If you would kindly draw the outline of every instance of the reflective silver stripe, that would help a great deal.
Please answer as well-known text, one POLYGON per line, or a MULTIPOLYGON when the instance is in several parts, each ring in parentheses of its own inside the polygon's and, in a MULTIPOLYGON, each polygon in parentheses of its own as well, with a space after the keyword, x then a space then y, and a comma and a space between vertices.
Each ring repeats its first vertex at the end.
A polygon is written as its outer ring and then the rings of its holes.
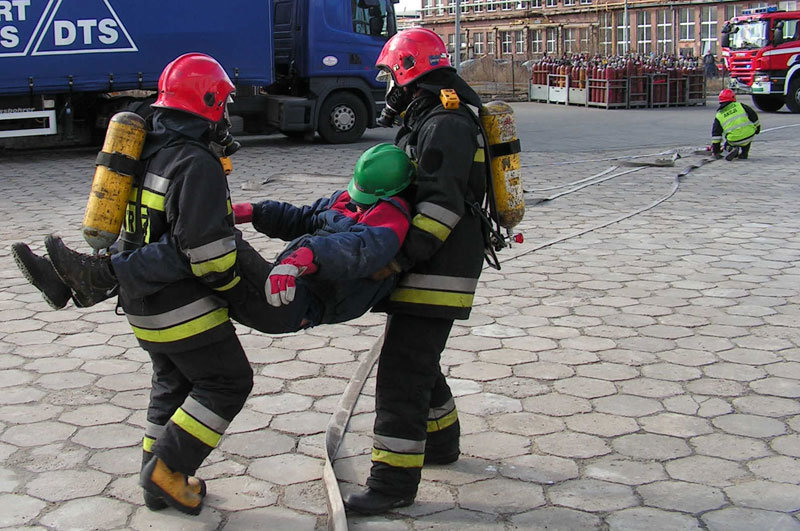
POLYGON ((745 138, 739 140, 733 141, 728 141, 728 144, 735 146, 741 147, 742 146, 749 145, 752 141, 752 139, 754 135, 752 135, 745 138))
POLYGON ((223 256, 231 252, 236 250, 236 246, 235 237, 232 235, 195 248, 185 250, 185 254, 189 257, 191 263, 197 263, 206 261, 223 256))
POLYGON ((421 202, 416 205, 417 212, 435 220, 447 226, 452 229, 457 224, 460 219, 459 215, 439 205, 428 202, 421 202))
MULTIPOLYGON (((745 113, 742 114, 738 114, 735 116, 726 120, 721 124, 723 128, 723 129, 727 129, 726 125, 734 121, 740 120, 747 117, 745 113)), ((749 124, 749 119, 748 122, 749 124)))
POLYGON ((149 438, 157 439, 162 436, 167 426, 162 425, 154 424, 156 423, 147 422, 146 426, 145 431, 146 436, 151 437, 149 438))
POLYGON ((224 433, 229 424, 229 422, 198 402, 189 395, 181 407, 181 409, 185 412, 212 430, 220 434, 224 433))
POLYGON ((225 306, 224 302, 220 299, 212 296, 208 296, 181 307, 161 314, 145 316, 141 316, 126 314, 130 324, 139 328, 148 329, 161 329, 177 325, 206 314, 212 311, 225 306))
POLYGON ((415 288, 433 290, 443 290, 470 293, 474 293, 478 283, 478 279, 460 277, 437 275, 409 274, 401 279, 399 285, 408 288, 415 288))
POLYGON ((170 181, 156 174, 148 172, 145 177, 144 181, 143 186, 148 189, 161 194, 166 194, 170 181))
POLYGON ((716 136, 712 137, 712 142, 721 142, 722 138, 721 136, 716 136))
POLYGON ((376 449, 384 450, 404 454, 419 454, 424 453, 425 447, 425 440, 419 441, 410 440, 380 435, 375 435, 373 444, 376 449))
POLYGON ((779 49, 768 51, 763 53, 764 56, 781 55, 793 53, 800 52, 800 47, 796 47, 790 48, 779 49))
POLYGON ((452 398, 443 405, 439 407, 429 409, 428 418, 429 421, 439 419, 443 417, 452 412, 455 408, 455 404, 453 398, 452 398))

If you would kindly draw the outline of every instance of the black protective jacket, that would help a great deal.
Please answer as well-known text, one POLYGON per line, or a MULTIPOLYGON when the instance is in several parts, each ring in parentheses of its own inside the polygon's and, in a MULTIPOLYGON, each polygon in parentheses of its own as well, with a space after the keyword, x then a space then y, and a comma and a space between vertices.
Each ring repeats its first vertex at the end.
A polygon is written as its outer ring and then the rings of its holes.
POLYGON ((471 205, 481 205, 486 191, 486 155, 477 118, 466 104, 481 105, 477 96, 456 74, 444 71, 438 76, 430 76, 431 82, 421 86, 424 92, 410 104, 395 142, 418 164, 417 176, 413 186, 413 220, 406 241, 395 259, 404 273, 394 291, 376 307, 377 311, 456 319, 465 319, 469 317, 484 258, 484 234, 481 219, 471 205), (446 111, 439 102, 440 88, 455 88, 461 101, 459 109, 446 111))
POLYGON ((236 235, 226 177, 219 161, 204 139, 209 122, 183 114, 161 110, 155 115, 153 130, 148 136, 143 155, 146 165, 145 173, 131 193, 122 232, 123 248, 158 241, 166 234, 188 260, 194 277, 172 283, 152 295, 141 297, 127 297, 124 289, 120 294, 120 302, 139 342, 148 351, 169 353, 190 350, 222 339, 233 332, 226 303, 220 295, 232 296, 241 279, 237 268, 236 235))

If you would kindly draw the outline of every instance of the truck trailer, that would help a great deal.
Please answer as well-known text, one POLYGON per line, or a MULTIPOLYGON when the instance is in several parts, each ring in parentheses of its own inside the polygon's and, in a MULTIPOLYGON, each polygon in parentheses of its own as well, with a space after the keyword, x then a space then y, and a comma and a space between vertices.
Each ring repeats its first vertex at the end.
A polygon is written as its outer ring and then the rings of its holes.
POLYGON ((309 139, 317 132, 328 143, 356 142, 367 127, 374 127, 386 86, 376 79, 375 61, 386 40, 397 31, 393 0, 229 0, 223 3, 204 0, 136 0, 0 0, 0 147, 42 147, 87 144, 100 140, 111 116, 123 109, 147 115, 155 98, 159 74, 169 61, 186 52, 203 52, 218 60, 237 87, 230 114, 241 117, 247 133, 277 133, 309 139))
POLYGON ((776 112, 785 105, 794 113, 800 112, 800 11, 779 11, 773 6, 746 10, 742 14, 728 21, 723 28, 721 41, 723 58, 731 79, 730 87, 737 92, 751 94, 755 107, 767 112, 776 112))

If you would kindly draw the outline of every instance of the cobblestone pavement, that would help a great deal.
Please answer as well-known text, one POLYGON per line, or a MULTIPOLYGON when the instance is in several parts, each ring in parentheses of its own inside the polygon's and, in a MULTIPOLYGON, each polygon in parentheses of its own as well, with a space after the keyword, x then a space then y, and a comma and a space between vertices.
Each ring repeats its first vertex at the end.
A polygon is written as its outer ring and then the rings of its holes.
MULTIPOLYGON (((689 173, 672 199, 629 220, 532 252, 537 244, 587 228, 649 204, 668 192, 677 171, 700 158, 688 154, 673 168, 647 168, 530 208, 521 227, 527 242, 502 253, 503 269, 484 273, 471 320, 457 324, 443 359, 463 422, 462 458, 454 465, 426 468, 416 504, 385 517, 350 517, 352 529, 710 529, 715 530, 800 529, 800 266, 800 167, 795 128, 763 134, 749 161, 714 162, 689 173)), ((206 507, 199 517, 144 509, 136 483, 150 376, 149 360, 110 301, 93 308, 52 311, 18 272, 9 255, 10 243, 25 239, 41 252, 44 234, 58 230, 74 247, 88 249, 78 232, 93 170, 94 153, 85 150, 6 157, 0 164, 0 444, 0 526, 64 529, 323 529, 327 518, 321 479, 325 426, 353 370, 381 333, 385 316, 372 313, 345 325, 324 326, 294 335, 268 336, 238 327, 257 376, 251 399, 198 475, 209 481, 206 507)), ((236 157, 231 186, 235 201, 267 198, 304 202, 344 186, 353 163, 367 144, 344 146, 307 145, 272 139, 249 141, 236 157)), ((649 151, 523 154, 526 189, 541 189, 579 180, 616 164, 603 158, 649 151)), ((375 383, 371 378, 357 404, 335 466, 345 494, 364 481, 368 470, 375 383)), ((282 246, 247 230, 255 246, 271 255, 282 246)))

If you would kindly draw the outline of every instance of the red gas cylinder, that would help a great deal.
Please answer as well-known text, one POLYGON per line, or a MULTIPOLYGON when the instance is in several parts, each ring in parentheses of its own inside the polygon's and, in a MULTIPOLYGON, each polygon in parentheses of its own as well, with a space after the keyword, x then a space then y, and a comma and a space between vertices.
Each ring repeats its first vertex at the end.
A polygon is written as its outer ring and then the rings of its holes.
POLYGON ((579 77, 579 88, 584 89, 586 88, 587 69, 585 65, 580 66, 579 77))
POLYGON ((616 77, 616 73, 614 68, 612 66, 608 66, 605 71, 605 76, 606 82, 608 87, 606 92, 607 98, 607 103, 616 103, 617 98, 616 91, 616 85, 613 81, 616 77))

